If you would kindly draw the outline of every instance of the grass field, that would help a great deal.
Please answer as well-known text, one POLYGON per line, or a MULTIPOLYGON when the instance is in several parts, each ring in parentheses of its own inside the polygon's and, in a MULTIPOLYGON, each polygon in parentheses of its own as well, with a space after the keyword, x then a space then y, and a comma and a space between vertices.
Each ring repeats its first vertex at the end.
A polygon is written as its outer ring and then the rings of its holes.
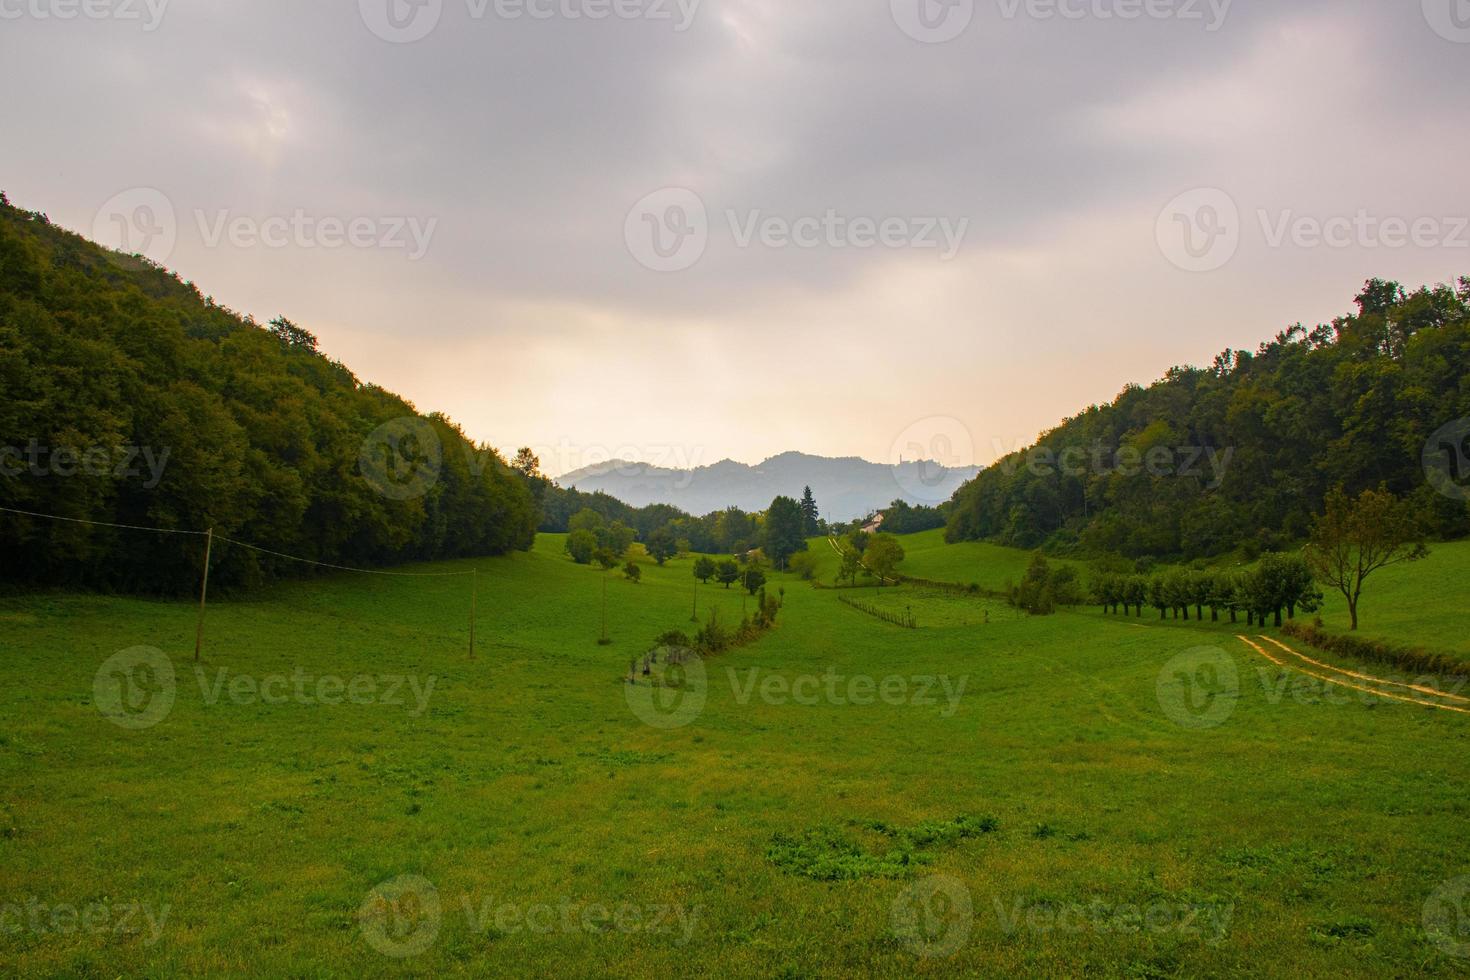
MULTIPOLYGON (((1470 657, 1470 610, 1463 599, 1466 583, 1470 581, 1470 541, 1432 544, 1427 560, 1383 569, 1370 578, 1361 603, 1361 632, 1364 637, 1470 657)), ((900 538, 908 556, 901 570, 913 577, 978 585, 997 591, 1008 581, 1020 581, 1032 553, 981 542, 944 543, 942 529, 900 538)), ((1347 633, 1349 622, 1345 601, 1340 594, 1327 589, 1321 614, 1328 629, 1347 633)), ((1087 563, 1050 559, 1055 563, 1075 565, 1086 583, 1088 576, 1087 563)), ((824 570, 829 577, 836 569, 835 557, 824 570)), ((1144 621, 1158 613, 1145 609, 1144 621)))
MULTIPOLYGON (((543 536, 532 554, 478 562, 478 659, 467 659, 468 581, 345 575, 211 603, 202 678, 193 665, 193 605, 58 594, 0 599, 0 973, 11 975, 548 976, 1169 975, 1470 976, 1470 919, 1453 917, 1470 884, 1470 716, 1371 698, 1323 696, 1257 656, 1223 627, 1126 620, 1087 610, 1028 620, 993 602, 910 588, 837 592, 773 575, 786 598, 777 629, 692 673, 678 699, 621 680, 659 632, 689 627, 692 600, 738 622, 739 592, 694 584, 687 560, 645 567, 642 585, 571 564, 557 536, 543 536), (162 650, 176 677, 110 667, 109 657, 138 646, 162 650), (839 594, 914 611, 919 630, 898 629, 839 603, 839 594), (597 642, 604 579, 611 646, 597 642)), ((1460 545, 1392 574, 1365 607, 1365 629, 1461 645, 1467 619, 1457 604, 1470 549, 1460 545)), ((908 537, 908 574, 996 587, 1025 567, 1024 552, 908 537)))
MULTIPOLYGON (((964 542, 952 545, 945 544, 943 529, 900 537, 907 556, 901 571, 910 576, 938 581, 975 584, 992 591, 1001 590, 1007 583, 1020 581, 1033 554, 1029 552, 982 542, 964 542)), ((1061 564, 1080 564, 1059 560, 1061 564)))

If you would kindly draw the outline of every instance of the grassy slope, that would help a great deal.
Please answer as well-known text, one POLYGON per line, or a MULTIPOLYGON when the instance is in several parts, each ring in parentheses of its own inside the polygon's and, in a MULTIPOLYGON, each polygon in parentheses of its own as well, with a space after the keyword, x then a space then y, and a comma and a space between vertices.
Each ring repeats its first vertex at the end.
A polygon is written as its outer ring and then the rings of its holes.
MULTIPOLYGON (((532 555, 480 562, 481 659, 466 662, 464 583, 340 577, 211 606, 207 669, 249 673, 420 673, 441 678, 423 718, 395 706, 206 705, 187 663, 195 623, 190 605, 60 595, 1 600, 0 902, 39 896, 44 902, 141 901, 173 908, 161 940, 0 933, 0 967, 18 973, 516 974, 649 976, 692 973, 830 975, 1262 973, 1329 976, 1467 972, 1424 939, 1424 902, 1443 880, 1470 872, 1462 844, 1470 830, 1470 718, 1418 708, 1274 699, 1230 637, 1177 627, 1151 628, 1080 613, 1027 621, 974 600, 889 589, 876 602, 913 604, 923 629, 900 631, 838 604, 837 593, 790 581, 779 630, 713 663, 708 707, 692 726, 665 733, 637 721, 618 676, 658 631, 687 625, 692 586, 687 562, 647 568, 642 586, 607 577, 613 647, 597 647, 599 573, 562 559, 559 539, 545 536, 532 555), (905 883, 878 879, 826 884, 782 873, 764 858, 772 834, 874 818, 902 825, 961 814, 994 815, 999 833, 934 851, 932 870, 964 880, 974 897, 975 928, 953 960, 920 961, 890 933, 890 910, 905 883), (1124 903, 1225 901, 1236 906, 1228 934, 1218 945, 1176 934, 1004 932, 995 908, 1043 901, 1124 903), (640 933, 476 933, 463 912, 463 897, 478 903, 667 903, 703 909, 691 943, 640 933), (727 670, 783 674, 947 675, 968 685, 952 718, 932 706, 738 703, 727 670), (166 649, 181 671, 177 706, 157 728, 131 733, 110 725, 91 706, 92 676, 106 656, 139 643, 166 649), (405 871, 432 878, 444 902, 444 929, 427 954, 402 962, 383 958, 364 942, 353 917, 371 887, 405 871), (1216 730, 1188 732, 1164 716, 1155 693, 1162 665, 1202 641, 1230 649, 1246 680, 1234 715, 1216 730)), ((914 574, 995 584, 1018 573, 1023 555, 992 563, 907 540, 914 574)), ((738 617, 738 594, 707 586, 700 599, 738 617)))
MULTIPOLYGON (((938 581, 980 584, 984 589, 1001 590, 1007 582, 1019 582, 1032 558, 1031 552, 980 542, 964 542, 948 546, 944 541, 944 530, 938 529, 900 538, 907 556, 902 568, 905 574, 938 581)), ((1083 570, 1082 564, 1061 559, 1050 559, 1057 564, 1072 564, 1083 570)))
MULTIPOLYGON (((1470 581, 1470 541, 1434 544, 1426 561, 1384 569, 1369 579, 1360 607, 1361 633, 1367 637, 1470 656, 1470 631, 1467 627, 1466 583, 1470 581)), ((899 538, 908 553, 902 571, 917 577, 964 583, 977 582, 986 588, 999 589, 1006 580, 1019 581, 1032 553, 977 541, 945 545, 942 530, 899 538)), ((1345 602, 1339 592, 1328 591, 1322 616, 1328 628, 1346 633, 1349 622, 1345 602)), ((1089 576, 1086 563, 1074 562, 1086 582, 1089 576)), ((1158 614, 1145 609, 1145 621, 1158 614)))

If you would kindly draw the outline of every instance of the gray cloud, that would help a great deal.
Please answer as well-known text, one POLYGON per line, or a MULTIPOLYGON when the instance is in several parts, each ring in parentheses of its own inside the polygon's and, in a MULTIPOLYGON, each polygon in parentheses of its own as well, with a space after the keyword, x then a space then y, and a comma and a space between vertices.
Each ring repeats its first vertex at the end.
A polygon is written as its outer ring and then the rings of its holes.
MULTIPOLYGON (((1189 291, 1157 252, 1152 223, 1165 202, 1190 187, 1221 186, 1251 209, 1466 209, 1458 167, 1468 146, 1457 118, 1470 69, 1470 47, 1437 36, 1414 3, 1236 0, 1218 31, 1192 21, 1006 17, 1004 0, 977 0, 973 24, 953 42, 923 45, 898 29, 887 0, 822 4, 704 0, 687 32, 666 21, 471 18, 466 0, 446 0, 440 25, 421 42, 391 45, 371 33, 354 1, 170 4, 157 31, 120 21, 13 19, 0 24, 7 88, 32 93, 0 104, 0 183, 16 201, 86 231, 99 204, 129 186, 159 187, 180 212, 179 243, 169 263, 229 304, 264 317, 283 310, 321 327, 334 353, 386 384, 425 385, 420 401, 464 405, 470 431, 497 436, 484 403, 396 365, 393 354, 360 365, 355 345, 383 351, 409 332, 417 343, 609 344, 633 330, 643 339, 696 328, 700 336, 789 337, 797 311, 817 334, 873 345, 898 326, 942 344, 947 334, 1000 332, 1019 363, 1044 355, 1045 324, 1025 324, 1026 303, 997 300, 997 277, 1049 263, 1067 310, 1088 310, 1127 347, 1158 348, 1126 303, 1155 294, 1161 320, 1198 316, 1201 298, 1250 316, 1264 296, 1277 311, 1224 337, 1224 313, 1193 325, 1200 354, 1269 334, 1293 313, 1329 317, 1364 273, 1445 278, 1470 265, 1453 252, 1263 254, 1247 239, 1233 266, 1189 291), (439 221, 423 261, 362 250, 327 255, 204 247, 191 214, 197 209, 263 217, 304 208, 322 216, 414 215, 439 221), (725 226, 725 209, 793 218, 835 210, 849 216, 969 218, 964 250, 951 266, 912 249, 738 249, 725 226), (624 216, 642 196, 667 185, 697 190, 713 218, 709 247, 697 266, 673 275, 646 271, 624 246, 624 216), (871 291, 913 289, 916 324, 865 318, 871 291), (933 283, 975 290, 976 313, 926 320, 933 283), (1090 249, 1103 249, 1129 280, 1098 310, 1090 249)), ((1081 395, 1056 391, 1002 428, 1024 432, 1076 410, 1081 395)), ((812 377, 811 399, 825 404, 860 400, 838 381, 812 377)), ((993 413, 953 378, 927 397, 993 413)), ((712 385, 748 385, 732 362, 698 367, 712 385)), ((1142 359, 1106 382, 1106 392, 1153 369, 1142 359)), ((552 441, 573 424, 563 417, 547 432, 514 432, 516 439, 552 441)), ((833 451, 863 451, 832 425, 833 451)), ((1129 0, 1085 0, 1111 10, 1129 0)))

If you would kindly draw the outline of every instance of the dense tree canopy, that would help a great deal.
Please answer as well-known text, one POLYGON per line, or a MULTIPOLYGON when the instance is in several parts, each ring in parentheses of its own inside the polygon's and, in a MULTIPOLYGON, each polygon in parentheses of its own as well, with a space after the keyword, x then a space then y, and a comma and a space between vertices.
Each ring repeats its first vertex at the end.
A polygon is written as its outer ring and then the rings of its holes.
POLYGON ((1176 368, 1151 388, 1127 387, 1111 405, 1095 406, 1044 435, 1036 446, 1005 457, 960 489, 951 505, 946 536, 954 540, 987 539, 1024 547, 1043 546, 1130 555, 1208 557, 1245 545, 1251 551, 1275 550, 1306 538, 1330 488, 1341 486, 1351 495, 1379 485, 1412 500, 1417 514, 1435 534, 1448 537, 1470 533, 1470 513, 1462 498, 1436 492, 1425 482, 1426 443, 1446 425, 1470 415, 1470 278, 1453 287, 1441 286, 1408 293, 1397 284, 1372 280, 1357 299, 1358 312, 1314 329, 1293 326, 1253 353, 1226 350, 1209 368, 1176 368))
MULTIPOLYGON (((191 530, 214 529, 220 535, 329 564, 363 565, 494 554, 530 547, 537 522, 535 501, 493 448, 473 443, 443 415, 424 417, 394 394, 360 381, 346 367, 319 354, 315 336, 282 316, 266 328, 219 305, 148 260, 110 253, 34 214, 0 204, 0 506, 84 520, 191 530)), ((197 587, 203 556, 201 539, 6 515, 0 521, 1 578, 30 583, 67 583, 139 591, 172 592, 197 587)), ((221 542, 215 549, 211 581, 223 585, 260 582, 309 570, 307 566, 221 542)))
POLYGON ((804 516, 800 503, 789 497, 775 497, 765 516, 762 549, 778 569, 784 569, 792 554, 808 549, 804 531, 804 516))

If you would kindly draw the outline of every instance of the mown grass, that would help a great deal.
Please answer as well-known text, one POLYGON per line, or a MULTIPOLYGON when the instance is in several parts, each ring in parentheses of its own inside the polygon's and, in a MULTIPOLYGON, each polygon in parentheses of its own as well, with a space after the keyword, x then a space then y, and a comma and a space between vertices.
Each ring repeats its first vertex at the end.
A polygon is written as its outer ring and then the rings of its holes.
MULTIPOLYGON (((169 912, 158 937, 0 928, 0 973, 23 975, 791 975, 1466 975, 1469 964, 1425 933, 1424 906, 1445 882, 1470 873, 1463 843, 1470 831, 1470 718, 1403 705, 1282 695, 1226 630, 1127 621, 1085 611, 1029 620, 982 600, 914 589, 861 590, 867 601, 912 604, 921 629, 899 630, 841 605, 836 592, 774 575, 787 597, 777 630, 708 665, 707 705, 688 726, 663 731, 630 709, 622 674, 660 632, 687 627, 695 588, 687 561, 646 567, 641 586, 607 573, 610 647, 597 646, 603 574, 565 560, 559 537, 543 536, 533 554, 479 562, 479 658, 467 660, 468 598, 463 580, 397 580, 345 575, 211 604, 205 673, 435 676, 427 711, 381 704, 209 704, 192 674, 192 605, 58 594, 1 599, 0 903, 140 903, 169 912), (110 655, 138 644, 164 649, 179 671, 176 703, 161 724, 139 732, 115 727, 93 705, 94 674, 110 655), (442 903, 442 927, 425 952, 405 959, 386 957, 366 941, 357 913, 374 886, 406 873, 433 881, 442 903), (1228 718, 1214 729, 1183 728, 1161 705, 1159 689, 1180 683, 1165 665, 1201 643, 1226 650, 1241 678, 1228 718), (969 932, 950 956, 923 957, 894 924, 906 890, 937 875, 963 884, 973 908, 969 932), (679 907, 692 929, 553 928, 547 935, 469 915, 468 908, 679 907), (1072 906, 1232 909, 1222 933, 1089 926, 1073 932, 1047 928, 1047 911, 1072 906), (904 678, 902 699, 761 695, 832 677, 847 694, 853 678, 904 678), (987 819, 985 833, 945 833, 987 819)), ((952 554, 906 542, 912 574, 997 586, 1024 567, 1025 556, 962 546, 952 554)), ((741 596, 714 586, 697 588, 701 609, 738 622, 741 596)), ((1436 584, 1439 570, 1429 563, 1404 572, 1436 584)))

